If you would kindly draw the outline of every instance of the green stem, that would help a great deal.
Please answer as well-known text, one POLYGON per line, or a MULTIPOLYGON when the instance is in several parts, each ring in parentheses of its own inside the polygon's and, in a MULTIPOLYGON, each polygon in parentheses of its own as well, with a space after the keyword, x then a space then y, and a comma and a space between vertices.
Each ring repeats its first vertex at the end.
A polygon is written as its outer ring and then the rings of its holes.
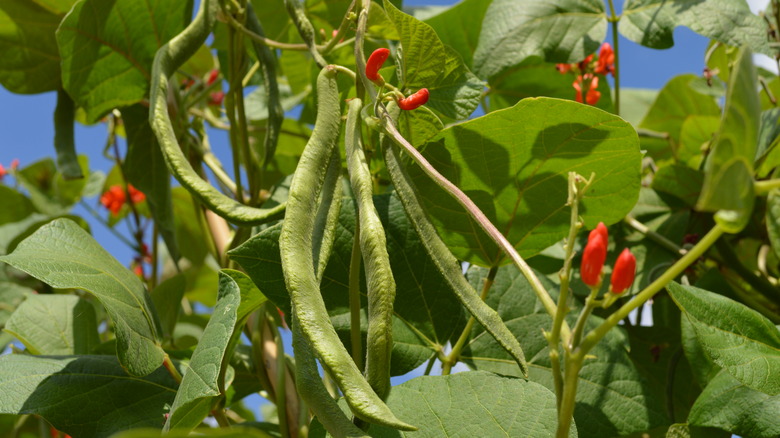
POLYGON ((230 423, 225 414, 224 409, 221 405, 212 411, 212 414, 215 419, 220 427, 221 428, 231 428, 230 423))
POLYGON ((685 255, 687 251, 668 239, 664 236, 652 230, 631 216, 625 216, 624 222, 639 232, 643 234, 664 248, 679 256, 685 255))
POLYGON ((569 349, 574 350, 580 343, 586 322, 595 307, 597 307, 599 303, 596 298, 600 287, 593 287, 590 294, 586 299, 585 305, 579 316, 572 332, 572 336, 569 349))
POLYGON ((355 6, 355 5, 358 0, 353 0, 347 10, 337 31, 337 33, 325 46, 320 49, 320 52, 325 55, 331 52, 336 46, 346 32, 349 26, 350 22, 350 15, 355 6))
POLYGON ((350 329, 352 353, 352 357, 359 370, 363 371, 362 343, 362 339, 360 327, 361 314, 360 291, 360 274, 362 258, 360 247, 360 226, 356 220, 354 237, 349 269, 349 296, 350 318, 350 329))
POLYGON ((780 291, 766 279, 756 275, 742 263, 738 256, 734 252, 731 245, 724 241, 720 241, 715 245, 723 259, 727 268, 736 272, 748 284, 756 291, 765 297, 771 302, 780 302, 780 291))
POLYGON ((290 434, 287 407, 287 394, 286 387, 287 371, 283 341, 276 322, 278 322, 272 317, 265 319, 270 326, 273 333, 274 341, 276 348, 276 371, 275 402, 276 403, 279 429, 283 438, 289 438, 290 434))
MULTIPOLYGON (((442 364, 442 375, 449 375, 453 366, 458 362, 463 348, 468 340, 472 329, 476 321, 472 315, 468 321, 458 340, 456 342, 451 351, 442 364)), ((499 267, 495 267, 491 267, 484 281, 480 297, 484 302, 494 281, 499 267)))
POLYGON ((775 189, 780 188, 780 179, 770 179, 772 180, 760 181, 754 181, 754 192, 756 196, 766 196, 770 191, 775 189))
MULTIPOLYGON (((236 65, 236 38, 235 31, 232 27, 228 27, 228 54, 229 60, 228 64, 229 72, 229 89, 225 99, 225 105, 226 115, 230 123, 229 136, 232 155, 234 179, 236 186, 235 199, 242 204, 244 201, 242 180, 240 171, 241 155, 239 147, 238 128, 238 123, 236 119, 236 82, 240 82, 239 71, 236 65)), ((224 13, 229 15, 228 10, 224 13)))
POLYGON ((358 98, 365 101, 365 92, 368 91, 371 101, 376 103, 377 97, 375 88, 373 84, 365 75, 366 61, 364 51, 364 46, 365 36, 367 29, 368 12, 371 4, 371 0, 359 0, 358 7, 359 10, 355 38, 354 53, 356 65, 356 73, 360 79, 356 81, 356 93, 358 98))
POLYGON ((584 356, 605 336, 608 331, 614 327, 632 311, 642 305, 672 281, 707 251, 718 239, 724 233, 724 229, 717 223, 702 239, 681 258, 670 267, 666 272, 640 292, 631 300, 622 306, 605 320, 602 324, 588 334, 574 353, 580 356, 584 356))
POLYGON ((110 226, 106 220, 86 202, 82 198, 79 203, 99 222, 105 226, 108 230, 110 232, 121 241, 129 247, 135 251, 140 251, 136 244, 132 242, 116 230, 114 227, 110 226))
POLYGON ((164 357, 163 365, 169 373, 177 383, 181 384, 182 380, 182 376, 172 362, 167 352, 164 357))
POLYGON ((616 15, 613 0, 609 0, 610 16, 609 21, 611 21, 613 42, 614 60, 614 70, 615 100, 614 105, 616 114, 620 116, 620 90, 619 57, 619 41, 618 24, 620 17, 616 15))
POLYGON ((583 357, 572 357, 567 352, 563 388, 563 395, 558 414, 558 427, 556 435, 557 438, 568 438, 573 418, 575 403, 575 398, 579 379, 578 376, 582 366, 583 357))

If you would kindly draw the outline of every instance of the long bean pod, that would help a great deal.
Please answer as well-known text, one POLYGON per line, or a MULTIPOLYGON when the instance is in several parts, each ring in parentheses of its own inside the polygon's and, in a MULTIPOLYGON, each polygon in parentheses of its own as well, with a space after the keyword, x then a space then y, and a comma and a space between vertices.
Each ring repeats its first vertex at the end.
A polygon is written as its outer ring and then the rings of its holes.
POLYGON ((330 256, 335 238, 342 199, 341 170, 341 161, 337 147, 330 159, 323 184, 323 188, 320 195, 319 208, 316 214, 315 225, 313 232, 313 245, 312 256, 318 283, 321 281, 330 256))
POLYGON ((245 205, 223 194, 197 174, 180 149, 168 110, 167 98, 170 78, 183 63, 192 56, 206 40, 215 22, 218 5, 216 0, 202 0, 197 15, 187 27, 157 51, 152 68, 152 80, 150 94, 150 123, 159 143, 168 168, 181 185, 196 197, 211 210, 228 221, 241 225, 255 225, 281 218, 285 209, 285 204, 266 209, 258 208, 245 205))
POLYGON ((373 202, 373 187, 371 175, 362 145, 361 118, 362 101, 356 98, 350 101, 345 134, 345 144, 350 181, 357 204, 357 214, 360 230, 360 246, 367 278, 368 310, 368 322, 366 364, 366 378, 374 390, 384 400, 390 392, 390 360, 393 343, 392 338, 392 318, 396 289, 386 245, 385 232, 373 202))
MULTIPOLYGON (((251 40, 257 57, 260 64, 266 93, 268 98, 267 100, 268 116, 264 141, 263 165, 266 167, 273 157, 277 146, 282 123, 284 118, 284 112, 280 102, 280 97, 278 83, 276 76, 276 59, 273 51, 266 45, 261 44, 255 40, 251 40)), ((253 32, 261 36, 265 36, 262 26, 253 9, 251 2, 247 2, 247 16, 246 27, 253 32)))
POLYGON ((314 353, 306 341, 299 327, 299 323, 293 311, 292 322, 292 337, 295 356, 295 364, 296 386, 301 397, 329 433, 335 437, 366 437, 368 436, 350 421, 327 390, 318 371, 314 353))
POLYGON ((306 16, 303 6, 298 0, 285 0, 284 2, 287 10, 292 20, 304 42, 307 46, 314 60, 319 67, 324 67, 327 63, 318 50, 315 41, 315 34, 314 27, 306 16))
POLYGON ((302 154, 290 187, 285 221, 282 226, 279 244, 285 281, 301 333, 321 360, 323 366, 335 380, 354 414, 366 421, 404 430, 415 430, 415 428, 397 419, 374 391, 362 375, 341 342, 331 322, 321 294, 313 260, 313 231, 316 217, 312 212, 316 211, 325 178, 325 170, 336 148, 341 120, 341 114, 335 67, 326 66, 320 73, 317 80, 317 116, 314 131, 302 154))
POLYGON ((426 216, 418 194, 409 176, 403 168, 401 164, 399 148, 387 134, 383 139, 382 144, 386 165, 395 189, 403 205, 407 215, 419 235, 421 241, 439 270, 463 305, 475 318, 513 358, 519 365, 523 374, 527 376, 527 365, 523 351, 516 338, 504 323, 496 311, 491 308, 484 302, 462 274, 460 263, 452 254, 439 236, 434 226, 426 216))

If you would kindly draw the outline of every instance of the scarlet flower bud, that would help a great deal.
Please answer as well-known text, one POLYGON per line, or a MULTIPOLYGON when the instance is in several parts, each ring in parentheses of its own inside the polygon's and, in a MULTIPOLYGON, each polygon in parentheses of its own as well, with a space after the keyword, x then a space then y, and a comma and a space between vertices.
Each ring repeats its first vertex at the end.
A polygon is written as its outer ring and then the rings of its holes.
POLYGON ((600 221, 596 228, 592 229, 590 233, 588 239, 588 241, 592 240, 595 234, 601 234, 605 242, 608 242, 608 230, 604 223, 600 221))
POLYGON ((222 90, 217 92, 211 93, 208 100, 208 104, 214 106, 218 106, 222 105, 223 100, 225 96, 225 94, 222 90))
POLYGON ((0 181, 2 181, 5 176, 7 173, 7 172, 3 165, 1 163, 0 165, 0 181))
POLYGON ((425 104, 428 100, 429 96, 429 92, 427 88, 424 88, 419 90, 415 93, 403 99, 398 100, 398 105, 400 109, 405 110, 413 110, 425 104))
POLYGON ((610 289, 614 294, 619 294, 629 288, 634 281, 636 268, 636 257, 626 248, 618 257, 615 263, 611 278, 611 285, 610 289))
POLYGON ((597 232, 590 235, 586 246, 583 252, 582 260, 580 270, 580 275, 583 282, 589 286, 595 286, 599 284, 601 271, 606 260, 607 252, 607 241, 603 238, 603 234, 597 232))
POLYGON ((367 60, 366 65, 365 73, 367 78, 372 81, 377 81, 380 77, 379 70, 390 55, 390 50, 386 48, 379 48, 374 51, 367 60))
POLYGON ((211 70, 207 79, 207 85, 210 85, 216 81, 219 75, 219 71, 218 69, 214 69, 212 70, 211 70))

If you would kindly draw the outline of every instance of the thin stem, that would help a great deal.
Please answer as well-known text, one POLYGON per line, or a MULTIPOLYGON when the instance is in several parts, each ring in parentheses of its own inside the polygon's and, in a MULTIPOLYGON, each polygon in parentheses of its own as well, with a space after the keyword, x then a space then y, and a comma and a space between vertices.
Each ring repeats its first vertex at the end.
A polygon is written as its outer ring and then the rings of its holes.
POLYGON ((724 233, 724 229, 717 223, 701 240, 663 274, 607 318, 603 323, 589 333, 574 353, 580 356, 584 356, 605 336, 608 331, 614 327, 632 311, 642 305, 672 281, 707 251, 718 239, 724 233))
POLYGON ((352 357, 359 370, 363 371, 362 343, 362 339, 360 327, 361 314, 360 295, 360 274, 362 258, 360 247, 360 229, 359 222, 356 220, 354 237, 349 269, 349 296, 350 318, 350 335, 352 351, 352 357))
POLYGON ((357 0, 352 0, 352 1, 346 12, 338 29, 336 34, 324 47, 320 48, 318 47, 323 55, 327 54, 335 48, 339 41, 343 36, 348 28, 350 21, 350 15, 355 6, 357 0))
POLYGON ((754 181, 754 193, 758 196, 766 196, 770 191, 775 189, 780 188, 780 179, 770 179, 772 180, 758 181, 754 181))
POLYGON ((426 367, 425 371, 423 375, 428 376, 432 370, 434 364, 437 357, 437 353, 435 351, 434 353, 429 360, 426 366, 426 367))
MULTIPOLYGON (((442 375, 449 375, 453 366, 458 362, 463 348, 468 340, 476 320, 472 315, 468 321, 458 340, 456 342, 451 351, 442 364, 442 375)), ((495 267, 491 267, 484 281, 480 297, 484 302, 494 281, 499 267, 495 267)))
POLYGON ((570 344, 570 350, 572 350, 578 346, 581 340, 584 329, 587 319, 590 315, 595 307, 597 307, 600 303, 596 298, 600 287, 593 287, 590 294, 586 299, 585 305, 577 319, 575 326, 572 332, 572 336, 570 344))
POLYGON ((575 399, 579 378, 579 372, 582 366, 583 359, 580 357, 571 357, 567 351, 566 356, 566 366, 564 374, 563 395, 561 404, 558 413, 558 427, 556 435, 557 438, 568 438, 570 428, 572 423, 575 404, 575 399))
MULTIPOLYGON (((384 106, 378 105, 379 113, 386 133, 391 136, 394 140, 434 182, 447 192, 464 208, 475 221, 508 256, 523 274, 550 316, 555 317, 557 310, 557 306, 534 272, 503 234, 496 228, 474 202, 454 184, 448 180, 431 165, 423 155, 402 136, 393 123, 391 117, 384 106)), ((564 320, 561 332, 563 338, 568 339, 570 335, 570 329, 564 320)))
POLYGON ((684 255, 687 251, 668 239, 664 236, 652 230, 631 216, 625 216, 624 222, 639 232, 643 234, 664 248, 680 256, 684 255))
POLYGON ((149 282, 150 290, 154 288, 157 284, 158 276, 158 265, 159 257, 158 259, 159 242, 159 230, 158 225, 156 221, 154 221, 153 226, 152 238, 151 267, 151 272, 149 282))
POLYGON ((225 414, 224 408, 221 405, 212 411, 212 415, 215 419, 220 427, 221 428, 231 428, 230 423, 228 419, 225 414))
POLYGON ((238 30, 254 41, 275 49, 299 51, 308 51, 309 49, 307 45, 302 43, 285 43, 273 40, 257 34, 246 28, 243 24, 239 22, 230 14, 224 14, 228 21, 230 26, 238 30))
MULTIPOLYGON (((236 186, 235 199, 239 202, 243 203, 243 188, 240 169, 240 162, 241 164, 238 134, 237 130, 238 124, 236 120, 236 99, 235 94, 236 82, 241 81, 238 77, 239 73, 239 69, 236 63, 236 38, 235 31, 232 27, 228 27, 228 54, 229 60, 228 64, 229 70, 229 90, 225 99, 225 108, 227 117, 230 123, 229 135, 231 150, 233 158, 233 168, 234 178, 236 186)), ((227 10, 225 15, 231 15, 227 10)))
POLYGON ((135 251, 140 251, 136 244, 129 240, 123 235, 117 231, 114 227, 110 226, 106 220, 95 210, 85 201, 82 198, 79 203, 99 222, 104 225, 108 230, 112 234, 129 247, 135 251))
POLYGON ((766 80, 766 79, 759 75, 758 78, 760 84, 762 88, 762 89, 767 96, 768 99, 773 106, 777 106, 778 105, 777 101, 768 84, 766 80))
POLYGON ((614 61, 614 73, 613 71, 615 90, 615 100, 614 104, 615 108, 615 112, 618 116, 620 113, 620 77, 619 70, 620 72, 619 63, 619 41, 618 24, 620 17, 616 15, 613 0, 609 0, 609 7, 611 16, 609 20, 611 23, 612 29, 614 61))
POLYGON ((365 61, 364 46, 365 36, 367 29, 368 12, 371 4, 371 0, 359 0, 359 10, 355 38, 354 53, 356 65, 356 72, 359 78, 356 82, 356 93, 358 98, 365 100, 365 92, 368 91, 371 101, 376 103, 377 99, 376 91, 372 82, 365 76, 366 60, 365 61))
POLYGON ((766 279, 758 276, 752 271, 744 265, 738 256, 734 252, 731 245, 724 241, 720 241, 715 245, 723 259, 727 268, 732 270, 738 274, 748 284, 757 292, 772 302, 780 302, 780 291, 766 279))
POLYGON ((275 402, 276 403, 279 429, 283 438, 290 438, 289 422, 287 408, 287 393, 286 389, 287 369, 285 361, 285 355, 283 341, 276 322, 273 318, 267 318, 266 321, 271 326, 274 342, 276 346, 276 356, 277 366, 276 371, 275 402))
POLYGON ((169 373, 177 383, 181 384, 182 380, 182 376, 172 362, 167 352, 164 357, 163 365, 169 373))

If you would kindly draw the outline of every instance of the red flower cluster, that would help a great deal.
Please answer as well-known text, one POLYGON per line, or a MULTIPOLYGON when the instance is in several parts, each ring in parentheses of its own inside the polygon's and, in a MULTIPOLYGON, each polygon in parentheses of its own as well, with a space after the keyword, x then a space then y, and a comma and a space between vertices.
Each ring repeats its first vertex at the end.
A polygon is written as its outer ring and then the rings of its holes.
MULTIPOLYGON (((101 197, 99 202, 114 215, 118 214, 122 207, 126 202, 126 193, 124 189, 121 185, 112 185, 101 197)), ((145 197, 144 193, 139 191, 131 185, 128 185, 127 190, 130 195, 130 199, 133 204, 136 204, 144 201, 145 197)))
POLYGON ((615 54, 610 44, 605 42, 600 48, 598 58, 594 64, 593 59, 594 55, 592 54, 587 57, 582 61, 572 64, 557 64, 556 68, 562 75, 571 72, 576 73, 576 78, 572 85, 576 92, 575 98, 577 102, 595 105, 599 100, 601 96, 601 92, 597 90, 599 83, 599 75, 614 74, 614 66, 615 54))
MULTIPOLYGON (((601 221, 596 228, 590 232, 586 246, 583 253, 580 271, 580 275, 583 282, 587 285, 593 287, 598 287, 601 283, 601 273, 606 259, 608 238, 608 230, 601 221)), ((610 282, 610 291, 615 294, 619 294, 626 290, 630 287, 634 280, 636 268, 636 257, 626 248, 618 257, 615 263, 610 282)))
MULTIPOLYGON (((8 172, 5 167, 1 164, 0 165, 0 181, 2 181, 5 176, 8 172)), ((19 165, 19 159, 13 159, 10 166, 13 171, 17 170, 19 165)))

